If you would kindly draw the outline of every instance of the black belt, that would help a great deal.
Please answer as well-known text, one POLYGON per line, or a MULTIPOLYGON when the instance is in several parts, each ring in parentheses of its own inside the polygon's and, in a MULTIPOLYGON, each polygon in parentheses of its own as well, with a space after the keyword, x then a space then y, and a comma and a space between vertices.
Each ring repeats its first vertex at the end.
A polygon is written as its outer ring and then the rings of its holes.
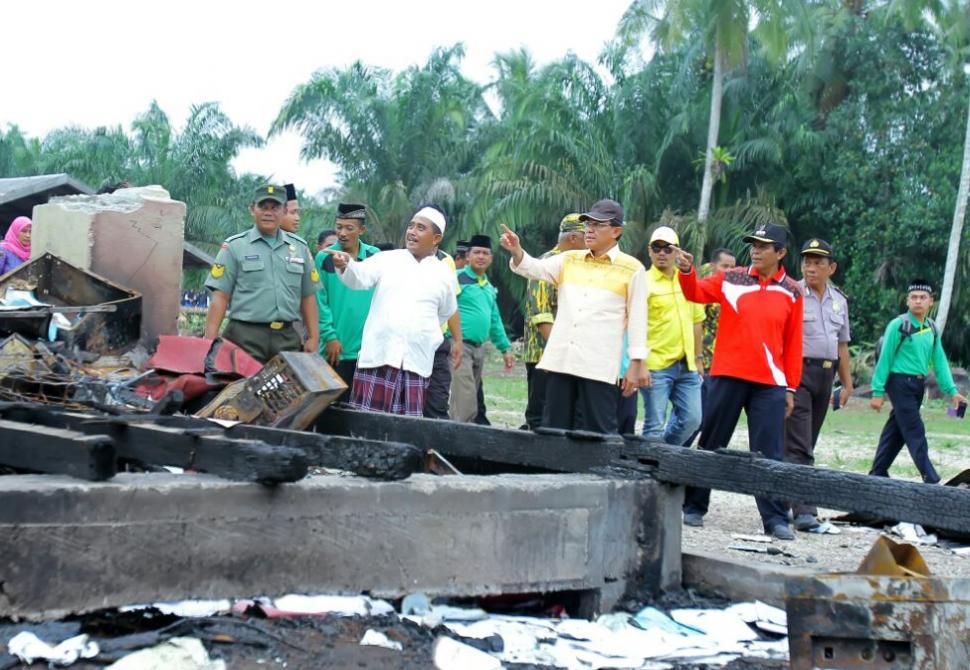
POLYGON ((478 347, 483 345, 483 342, 478 342, 467 339, 463 339, 463 343, 469 345, 478 347))
POLYGON ((820 367, 824 369, 830 369, 836 367, 839 360, 811 358, 803 358, 804 365, 811 366, 820 367))
POLYGON ((295 322, 291 321, 256 322, 238 320, 240 319, 230 319, 231 323, 233 321, 247 325, 267 328, 273 330, 281 330, 290 326, 295 322))
POLYGON ((927 375, 918 375, 906 373, 890 373, 889 377, 892 376, 903 377, 913 379, 920 381, 924 381, 926 376, 927 375))

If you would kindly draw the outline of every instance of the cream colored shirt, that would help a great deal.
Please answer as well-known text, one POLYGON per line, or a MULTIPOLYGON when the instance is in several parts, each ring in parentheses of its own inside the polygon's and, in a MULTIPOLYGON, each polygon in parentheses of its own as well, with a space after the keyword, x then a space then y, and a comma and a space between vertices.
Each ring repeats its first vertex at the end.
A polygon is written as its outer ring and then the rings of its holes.
POLYGON ((510 261, 510 267, 515 273, 533 279, 555 283, 558 288, 558 306, 555 321, 538 368, 612 384, 619 379, 624 332, 628 335, 628 355, 631 360, 647 359, 647 292, 644 266, 635 258, 622 252, 616 245, 598 259, 586 250, 567 251, 544 259, 537 259, 525 254, 518 267, 510 261))

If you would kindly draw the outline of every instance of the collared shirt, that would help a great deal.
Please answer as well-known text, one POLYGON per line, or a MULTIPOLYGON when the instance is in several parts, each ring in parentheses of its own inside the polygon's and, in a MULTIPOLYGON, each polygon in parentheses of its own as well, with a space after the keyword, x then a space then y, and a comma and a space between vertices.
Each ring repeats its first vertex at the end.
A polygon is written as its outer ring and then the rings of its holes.
POLYGON ((300 306, 302 298, 313 294, 319 287, 319 275, 305 240, 280 229, 275 237, 264 237, 255 225, 251 229, 228 238, 222 245, 205 284, 211 290, 219 290, 230 294, 229 315, 231 319, 262 323, 277 321, 295 321, 301 318, 300 306))
POLYGON ((558 307, 555 322, 544 352, 537 368, 612 384, 618 381, 624 332, 628 334, 628 353, 631 360, 644 360, 647 356, 646 280, 644 267, 637 259, 621 251, 616 244, 608 252, 597 258, 587 250, 568 251, 540 260, 525 254, 519 266, 510 266, 513 271, 528 278, 553 282, 558 286, 558 307))
POLYGON ((685 298, 677 276, 680 272, 675 269, 673 275, 669 278, 657 268, 652 266, 646 273, 646 281, 648 297, 648 347, 650 351, 646 364, 650 370, 662 370, 685 358, 690 371, 696 371, 694 325, 703 322, 705 317, 703 305, 690 302, 685 298))
POLYGON ((935 372, 940 389, 947 395, 954 395, 958 390, 953 380, 949 364, 942 346, 941 340, 927 320, 920 322, 910 311, 906 315, 891 320, 885 331, 882 348, 871 382, 873 394, 877 398, 885 395, 885 387, 889 374, 893 373, 915 375, 927 375, 931 366, 935 372), (905 338, 899 329, 903 318, 909 318, 913 326, 913 332, 905 338))
POLYGON ((358 368, 373 368, 387 366, 410 371, 428 379, 431 374, 434 352, 443 340, 441 326, 457 309, 455 294, 455 275, 449 271, 446 264, 433 255, 419 261, 405 248, 378 253, 361 262, 351 262, 339 276, 346 285, 355 289, 375 289, 370 311, 364 327, 358 362, 358 368))
POLYGON ((761 279, 754 267, 740 267, 699 280, 694 269, 678 277, 686 298, 696 303, 720 303, 721 311, 717 340, 710 375, 727 376, 763 384, 783 386, 794 392, 800 384, 803 364, 802 353, 803 296, 800 286, 781 269, 769 279, 761 279))
POLYGON ((838 344, 850 342, 848 310, 848 302, 841 292, 828 283, 821 299, 808 286, 804 279, 799 282, 804 295, 803 332, 804 341, 803 356, 807 358, 822 359, 834 361, 838 359, 838 344))
MULTIPOLYGON (((321 279, 321 287, 317 294, 320 330, 320 353, 324 353, 326 344, 335 339, 340 341, 342 349, 340 360, 354 360, 358 357, 364 325, 368 315, 373 295, 373 289, 359 291, 350 289, 338 278, 332 255, 320 250, 315 260, 321 279)), ((377 248, 360 241, 357 260, 361 261, 381 251, 377 248)), ((340 242, 332 244, 328 249, 341 250, 340 242)))
MULTIPOLYGON (((555 284, 546 281, 530 280, 527 287, 524 336, 525 342, 525 363, 538 363, 545 348, 546 342, 538 329, 541 324, 554 324, 557 305, 557 289, 555 284)), ((541 256, 542 260, 562 252, 557 246, 541 256)))
POLYGON ((463 339, 474 344, 482 344, 489 339, 501 353, 508 351, 511 347, 502 322, 497 303, 497 291, 485 276, 479 277, 470 266, 466 265, 463 269, 456 272, 457 280, 462 289, 457 299, 457 303, 461 316, 461 327, 463 339))

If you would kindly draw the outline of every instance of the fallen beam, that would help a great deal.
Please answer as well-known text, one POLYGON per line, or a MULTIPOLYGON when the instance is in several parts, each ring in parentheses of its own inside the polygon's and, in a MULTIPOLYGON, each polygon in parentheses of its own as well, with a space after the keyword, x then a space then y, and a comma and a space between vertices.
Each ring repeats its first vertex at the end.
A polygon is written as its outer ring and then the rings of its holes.
POLYGON ((881 517, 925 525, 956 532, 970 532, 970 491, 954 488, 773 461, 746 452, 728 451, 710 452, 649 442, 629 435, 621 459, 656 468, 656 478, 667 482, 783 499, 793 502, 818 505, 833 509, 873 514, 881 517))
POLYGON ((541 433, 379 413, 369 413, 331 406, 317 418, 316 429, 322 433, 375 440, 394 440, 412 444, 424 451, 434 449, 450 458, 462 458, 500 464, 522 466, 548 472, 589 472, 609 466, 612 459, 618 455, 623 443, 619 438, 607 439, 597 434, 563 431, 545 431, 541 433))
POLYGON ((19 470, 51 474, 64 474, 92 481, 107 480, 116 474, 115 449, 110 438, 102 436, 93 436, 70 430, 0 420, 0 464, 19 470))

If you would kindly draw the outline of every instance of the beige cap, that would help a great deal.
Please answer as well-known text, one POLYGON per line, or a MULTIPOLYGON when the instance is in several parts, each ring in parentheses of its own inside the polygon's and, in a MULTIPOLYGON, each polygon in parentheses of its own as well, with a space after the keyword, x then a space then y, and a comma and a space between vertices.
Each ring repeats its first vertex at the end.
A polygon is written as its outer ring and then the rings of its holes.
POLYGON ((674 245, 679 245, 679 238, 676 232, 671 228, 667 226, 660 226, 652 232, 650 239, 650 243, 657 241, 662 241, 674 245))

